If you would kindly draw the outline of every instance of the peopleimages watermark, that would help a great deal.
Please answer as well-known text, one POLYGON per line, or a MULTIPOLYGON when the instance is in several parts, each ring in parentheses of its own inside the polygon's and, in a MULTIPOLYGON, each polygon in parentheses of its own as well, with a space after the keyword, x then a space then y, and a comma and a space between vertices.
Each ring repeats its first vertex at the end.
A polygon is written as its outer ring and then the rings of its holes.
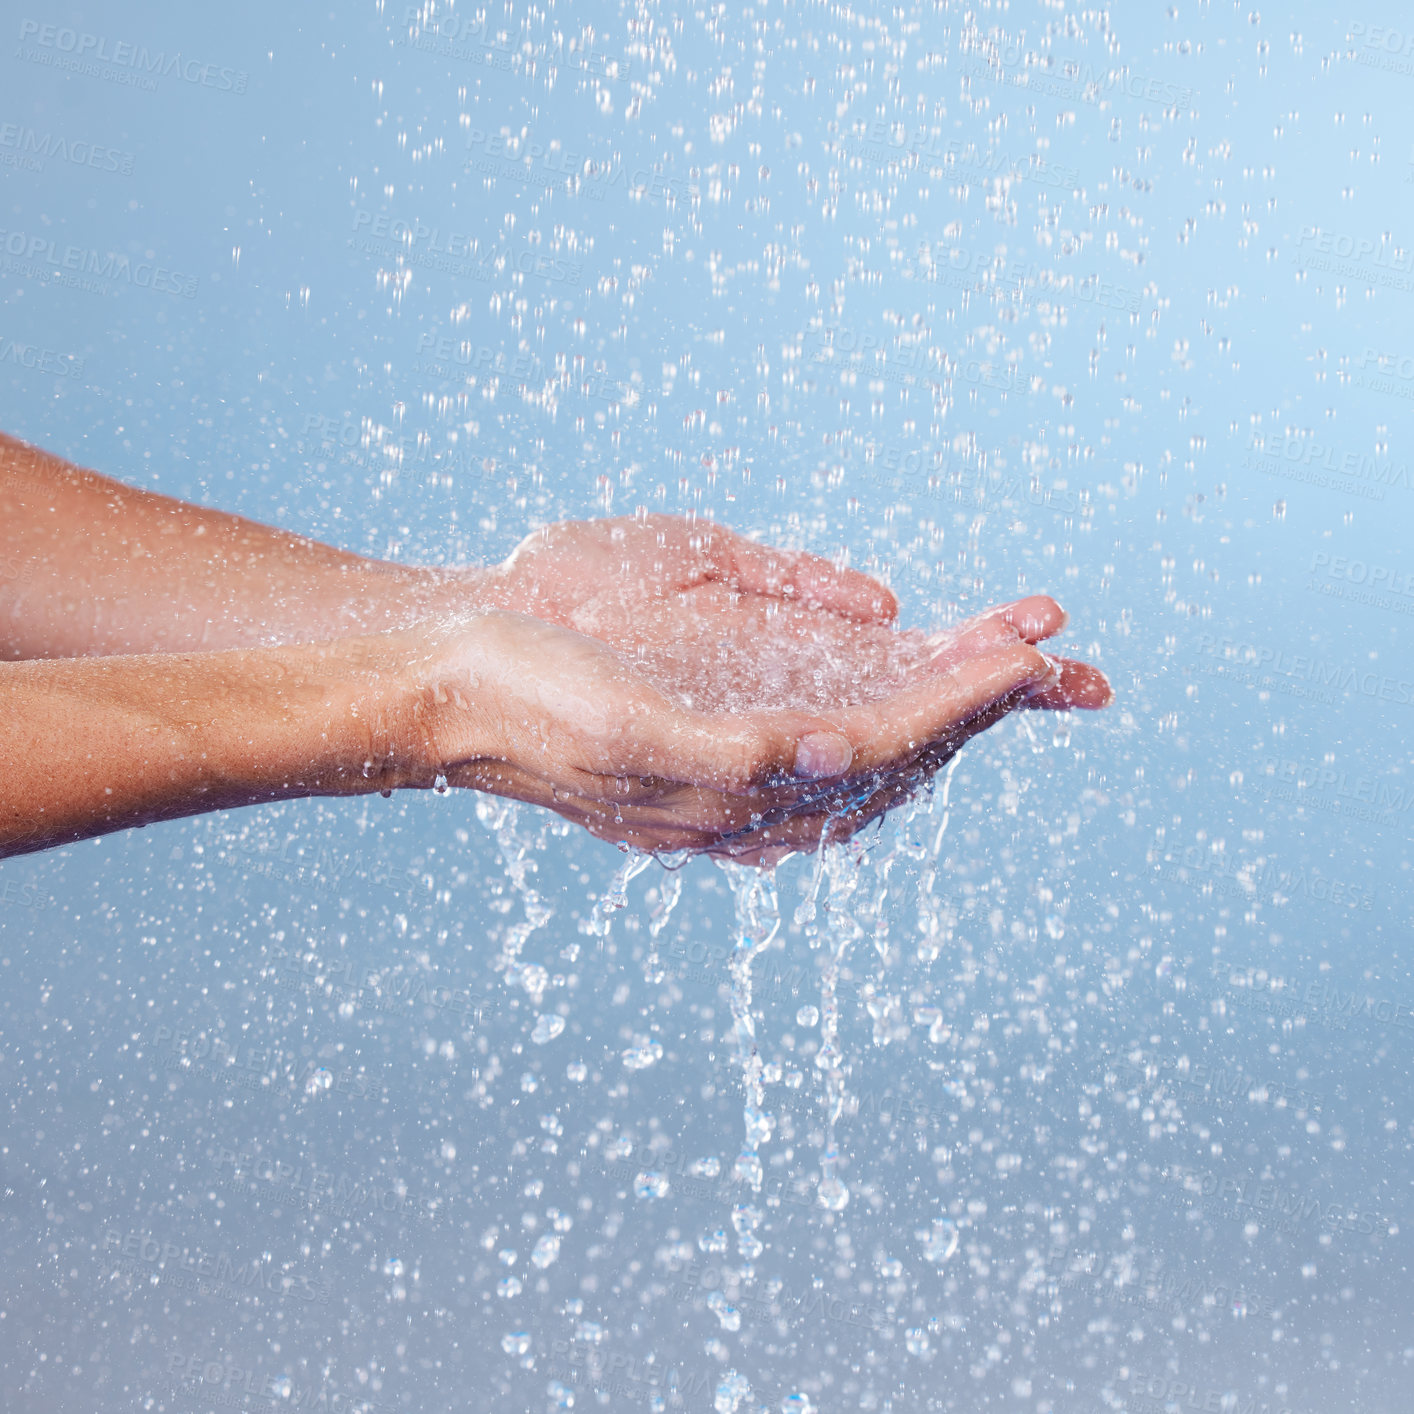
POLYGON ((1072 487, 1064 480, 1046 487, 1036 475, 1024 478, 971 461, 956 462, 940 447, 868 442, 851 446, 844 459, 859 451, 870 479, 883 488, 900 491, 909 497, 979 507, 1026 503, 1061 516, 1077 517, 1085 523, 1096 515, 1091 490, 1072 487))
POLYGON ((77 166, 127 176, 134 174, 135 154, 86 139, 70 139, 48 132, 41 134, 23 123, 0 123, 0 166, 7 166, 18 170, 43 171, 51 159, 77 166))
POLYGON ((709 1383, 707 1373, 683 1371, 676 1367, 660 1367, 654 1362, 619 1352, 605 1356, 592 1347, 564 1338, 551 1341, 549 1366, 546 1372, 550 1378, 593 1388, 599 1396, 617 1397, 645 1402, 654 1394, 679 1401, 686 1398, 706 1395, 709 1383))
MULTIPOLYGON (((405 13, 403 34, 398 42, 421 51, 510 72, 523 60, 520 44, 494 29, 485 9, 464 14, 448 11, 433 15, 426 9, 408 8, 405 13)), ((544 56, 541 62, 556 62, 598 80, 628 82, 632 72, 632 60, 608 54, 572 41, 557 54, 544 56)))
POLYGON ((579 283, 583 272, 583 263, 552 252, 543 252, 527 246, 517 248, 503 245, 481 250, 476 236, 428 225, 420 220, 407 221, 391 217, 388 213, 357 210, 353 213, 353 233, 348 239, 347 245, 358 252, 486 283, 507 276, 522 275, 552 283, 579 283))
MULTIPOLYGON (((399 434, 367 417, 307 414, 291 449, 294 457, 306 460, 291 468, 302 479, 322 484, 331 466, 357 468, 376 473, 383 482, 391 482, 406 472, 435 476, 470 475, 480 478, 488 475, 493 464, 468 441, 438 446, 430 433, 399 434)), ((316 872, 310 881, 317 887, 332 887, 349 876, 358 856, 352 853, 323 872, 316 872)), ((304 868, 299 860, 290 861, 283 852, 277 865, 264 858, 255 860, 258 869, 298 869, 304 868)), ((376 882, 391 884, 385 860, 375 866, 376 882)), ((444 365, 435 365, 435 377, 450 378, 454 372, 444 365)), ((413 371, 434 371, 434 366, 418 362, 413 371)))
POLYGON ((1224 852, 1216 852, 1195 844, 1187 846, 1179 857, 1169 853, 1157 866, 1158 877, 1241 902, 1265 900, 1319 902, 1345 909, 1371 911, 1376 892, 1371 885, 1328 877, 1319 870, 1304 867, 1283 868, 1271 857, 1247 863, 1232 859, 1224 852))
POLYGON ((1407 822, 1414 805, 1414 786, 1388 775, 1375 776, 1351 773, 1326 764, 1318 764, 1268 756, 1262 762, 1252 781, 1253 788, 1268 799, 1382 826, 1393 826, 1407 822))
POLYGON ((1223 1011, 1248 1011, 1280 1021, 1288 1021, 1334 1031, 1348 1031, 1354 1021, 1365 1021, 1374 1025, 1414 1033, 1414 1009, 1407 1000, 1342 990, 1323 977, 1304 984, 1268 973, 1264 968, 1232 968, 1217 970, 1205 979, 1182 978, 1175 986, 1175 994, 1200 1003, 1218 1004, 1223 1011))
POLYGON ((116 294, 122 285, 190 299, 195 298, 199 282, 198 277, 171 270, 154 262, 151 256, 135 261, 127 254, 58 243, 53 237, 0 228, 0 269, 51 284, 103 294, 116 294))
POLYGON ((316 1059, 301 1057, 276 1045, 252 1044, 247 1036, 235 1041, 199 1028, 176 1029, 160 1023, 150 1038, 154 1052, 166 1051, 160 1064, 163 1070, 249 1090, 310 1096, 333 1092, 347 1098, 382 1102, 388 1098, 388 1088, 363 1070, 351 1067, 329 1068, 316 1059))
POLYGON ((1362 605, 1407 615, 1414 614, 1414 581, 1409 572, 1390 566, 1373 565, 1357 558, 1333 556, 1326 552, 1317 552, 1306 585, 1308 591, 1362 605))
POLYGON ((293 447, 299 455, 336 454, 343 460, 398 467, 410 464, 431 466, 439 457, 429 436, 396 434, 369 419, 307 413, 293 447), (360 459, 358 453, 382 454, 360 459))
MULTIPOLYGON (((630 1187, 637 1197, 664 1197, 670 1192, 678 1199, 704 1199, 715 1204, 741 1202, 748 1179, 736 1175, 733 1163, 725 1164, 715 1155, 691 1159, 684 1151, 668 1147, 635 1146, 631 1139, 625 1136, 596 1148, 592 1164, 609 1179, 630 1187)), ((819 1205, 812 1180, 798 1175, 793 1178, 774 1173, 761 1189, 752 1191, 751 1202, 771 1208, 790 1207, 813 1210, 819 1205)), ((776 1086, 767 1093, 776 1097, 776 1086)))
POLYGON ((1080 176, 1077 168, 1053 163, 1035 153, 1019 159, 997 149, 979 149, 974 142, 947 137, 943 129, 923 122, 910 129, 907 124, 877 117, 867 124, 858 123, 847 133, 840 136, 833 151, 879 169, 903 162, 935 163, 944 175, 973 174, 990 179, 1033 183, 1071 192, 1080 186, 1080 176))
POLYGON ((414 973, 410 975, 387 968, 371 968, 344 957, 330 957, 310 950, 300 951, 275 948, 269 956, 276 984, 298 988, 314 995, 327 995, 342 1003, 358 1005, 362 1010, 412 1017, 418 1007, 430 1008, 437 1014, 459 1016, 465 1025, 480 1019, 481 1009, 468 986, 451 986, 414 973))
MULTIPOLYGON (((0 365, 8 364, 57 377, 78 378, 82 376, 85 364, 84 358, 64 352, 0 337, 0 365)), ((3 570, 0 570, 0 578, 4 577, 3 570)))
POLYGON ((1057 1244, 1045 1252, 1041 1263, 1033 1264, 1022 1288, 1033 1291, 1045 1280, 1054 1281, 1061 1292, 1084 1289, 1108 1305, 1139 1305, 1155 1313, 1173 1314, 1196 1313, 1215 1307, 1243 1313, 1262 1304, 1245 1286, 1222 1278, 1205 1279, 1165 1268, 1159 1260, 1148 1258, 1143 1275, 1134 1275, 1138 1255, 1128 1246, 1107 1253, 1079 1243, 1057 1244))
POLYGON ((1270 434, 1253 433, 1241 463, 1243 468, 1271 477, 1333 490, 1375 501, 1383 501, 1388 488, 1411 489, 1410 464, 1342 450, 1310 438, 1282 433, 1270 434))
POLYGON ((1341 278, 1356 279, 1368 285, 1404 291, 1414 290, 1414 253, 1385 239, 1380 240, 1324 230, 1317 225, 1302 226, 1292 259, 1300 269, 1326 272, 1341 278))
POLYGON ((424 330, 417 337, 417 356, 412 371, 447 379, 464 378, 474 383, 478 376, 489 379, 505 377, 522 384, 542 371, 540 360, 532 351, 521 350, 508 358, 502 349, 477 344, 455 335, 440 334, 433 330, 424 330))
POLYGON ((1414 74, 1414 29, 1405 31, 1382 25, 1370 25, 1363 21, 1353 21, 1350 28, 1351 37, 1358 42, 1354 61, 1362 66, 1403 74, 1414 74))
POLYGON ((360 1391, 353 1393, 324 1385, 300 1385, 285 1371, 270 1373, 203 1355, 174 1352, 168 1357, 168 1374, 179 1395, 199 1391, 203 1405, 220 1404, 233 1408, 247 1407, 248 1400, 266 1401, 282 1410, 317 1410, 321 1414, 382 1414, 393 1409, 393 1404, 372 1400, 360 1391))
MULTIPOLYGON (((1367 562, 1360 559, 1319 551, 1314 554, 1310 570, 1313 577, 1319 573, 1323 580, 1341 586, 1337 597, 1357 598, 1356 590, 1367 590, 1371 596, 1386 595, 1386 600, 1378 606, 1387 607, 1397 603, 1400 612, 1414 612, 1414 568, 1404 569, 1367 562), (1348 585, 1352 592, 1345 592, 1348 585)), ((1360 602, 1375 603, 1373 598, 1361 598, 1360 602)), ((1323 586, 1321 593, 1329 593, 1323 586)))
POLYGON ((19 44, 14 57, 57 70, 93 77, 154 92, 159 78, 173 77, 191 85, 234 94, 244 94, 249 78, 248 72, 184 57, 180 52, 154 51, 139 43, 119 40, 27 17, 19 23, 19 44))
POLYGON ((516 135, 505 131, 492 133, 474 126, 467 133, 467 147, 471 154, 464 165, 465 174, 498 177, 547 190, 560 189, 592 201, 602 201, 610 190, 620 190, 635 199, 650 198, 672 204, 689 201, 698 191, 691 180, 668 175, 651 167, 632 167, 620 161, 601 162, 564 147, 559 140, 538 135, 533 129, 516 135))
POLYGON ((435 1224, 452 1220, 458 1201, 453 1195, 437 1192, 419 1194, 400 1176, 381 1171, 375 1178, 337 1172, 305 1158, 291 1159, 264 1156, 254 1151, 219 1145, 214 1161, 217 1175, 214 1184, 229 1191, 256 1196, 265 1204, 279 1204, 295 1210, 318 1210, 328 1216, 358 1220, 383 1215, 435 1224))
POLYGON ((1368 346, 1352 359, 1355 371, 1348 376, 1354 386, 1407 401, 1414 401, 1414 355, 1373 350, 1368 346))
MULTIPOLYGON (((239 834, 220 837, 212 854, 218 862, 238 865, 247 877, 261 877, 336 896, 351 889, 355 880, 364 880, 390 892, 396 901, 408 906, 433 903, 435 896, 421 869, 409 864, 399 870, 391 859, 375 851, 345 853, 325 844, 312 849, 290 836, 282 845, 244 830, 239 834)), ((173 857, 181 858, 179 845, 173 857)), ((304 451, 299 442, 295 452, 304 451)))
POLYGON ((1315 1231, 1323 1235, 1372 1235, 1388 1228, 1388 1220, 1377 1213, 1316 1194, 1310 1190, 1287 1187, 1273 1180, 1246 1176, 1228 1176, 1174 1164, 1162 1170, 1160 1177, 1183 1188, 1193 1198, 1213 1201, 1199 1204, 1203 1215, 1244 1223, 1253 1222, 1272 1231, 1291 1233, 1315 1231))
POLYGON ((1168 1375, 1136 1373, 1125 1376, 1125 1382, 1130 1386, 1113 1406, 1117 1414, 1194 1414, 1199 1410, 1204 1414, 1297 1414, 1285 1397, 1242 1396, 1227 1388, 1219 1390, 1168 1375))
POLYGON ((617 378, 604 367, 580 368, 558 358, 553 369, 546 367, 535 353, 523 349, 509 356, 502 349, 476 344, 466 339, 427 330, 418 335, 418 358, 413 362, 412 371, 448 381, 460 381, 469 386, 498 384, 503 377, 518 387, 521 397, 530 402, 544 402, 554 387, 587 400, 613 404, 633 404, 640 394, 635 384, 641 375, 633 374, 633 382, 617 378), (530 386, 534 382, 540 385, 539 394, 530 386))
POLYGON ((1065 58, 1048 60, 1046 70, 1041 69, 1041 56, 1023 48, 1020 43, 1012 41, 996 46, 992 57, 963 59, 961 75, 1022 88, 1040 95, 1090 103, 1099 102, 1117 93, 1180 113, 1191 106, 1193 89, 1170 81, 1136 73, 1126 67, 1095 68, 1089 62, 1065 58))
POLYGON ((906 343, 842 325, 826 324, 808 329, 800 338, 798 346, 786 346, 788 377, 790 360, 798 359, 817 368, 823 367, 886 384, 913 387, 926 383, 958 380, 1003 391, 1026 390, 1027 381, 1013 363, 995 363, 971 355, 956 360, 940 347, 918 343, 906 343))
POLYGON ((1161 1057, 1144 1064, 1124 1061, 1115 1066, 1117 1083, 1128 1088, 1152 1089, 1161 1086, 1175 1099, 1221 1109, 1269 1104, 1277 1108, 1289 1108, 1301 1115, 1322 1113, 1320 1098, 1309 1090, 1278 1079, 1257 1077, 1239 1065, 1189 1061, 1171 1057, 1161 1057))
MULTIPOLYGON (((23 883, 13 879, 7 879, 0 886, 0 910, 16 907, 43 911, 59 905, 59 899, 31 881, 23 883)), ((4 561, 0 559, 0 569, 3 569, 4 561)))
POLYGON ((1202 669, 1207 674, 1334 705, 1339 693, 1348 697, 1355 694, 1402 706, 1414 703, 1414 682, 1367 668, 1332 662, 1270 645, 1256 645, 1205 633, 1197 636, 1197 651, 1209 660, 1202 669))
POLYGON ((709 1304, 728 1303, 744 1318, 764 1325, 779 1319, 786 1309, 802 1316, 817 1314, 824 1319, 877 1333, 889 1328, 886 1310, 879 1304, 837 1296, 824 1288, 804 1287, 794 1290, 784 1282, 775 1281, 761 1286, 734 1286, 725 1267, 694 1257, 684 1260, 670 1256, 663 1264, 675 1279, 670 1288, 671 1298, 687 1303, 705 1297, 709 1304))
POLYGON ((226 1250, 215 1252, 185 1245, 147 1230, 109 1228, 104 1235, 102 1250, 108 1275, 127 1275, 143 1286, 159 1285, 232 1301, 253 1294, 287 1297, 311 1304, 327 1304, 331 1298, 328 1282, 291 1268, 288 1264, 276 1265, 268 1254, 243 1260, 226 1250))
POLYGON ((1003 294, 1018 297, 1030 289, 1057 298, 1066 297, 1103 308, 1135 314, 1141 310, 1142 292, 1094 274, 1081 276, 1058 272, 1049 266, 1013 258, 1009 260, 997 252, 940 243, 922 243, 913 259, 901 268, 906 278, 978 293, 1003 294))

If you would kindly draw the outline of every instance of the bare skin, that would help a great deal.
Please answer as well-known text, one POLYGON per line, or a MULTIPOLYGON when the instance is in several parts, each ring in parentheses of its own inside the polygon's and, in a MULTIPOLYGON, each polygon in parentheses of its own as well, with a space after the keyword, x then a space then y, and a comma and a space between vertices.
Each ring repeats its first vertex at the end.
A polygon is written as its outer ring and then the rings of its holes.
POLYGON ((813 556, 761 547, 719 526, 667 517, 563 523, 533 533, 502 566, 427 569, 375 562, 267 526, 114 483, 0 434, 0 703, 0 857, 155 821, 278 798, 429 788, 439 780, 546 805, 603 837, 648 850, 706 850, 761 864, 852 832, 908 795, 969 738, 1015 708, 1096 708, 1111 700, 1105 677, 1089 665, 1044 657, 1035 646, 1065 624, 1059 606, 1042 595, 998 608, 942 636, 896 628, 897 601, 883 584, 813 556))

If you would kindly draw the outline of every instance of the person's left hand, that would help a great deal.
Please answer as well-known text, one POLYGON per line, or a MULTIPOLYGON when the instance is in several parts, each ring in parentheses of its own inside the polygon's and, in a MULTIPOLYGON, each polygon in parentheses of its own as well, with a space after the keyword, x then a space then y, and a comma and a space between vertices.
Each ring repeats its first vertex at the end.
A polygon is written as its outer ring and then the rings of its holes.
MULTIPOLYGON (((1063 628, 1066 616, 1052 598, 1037 595, 993 609, 951 630, 934 634, 896 628, 897 600, 885 584, 811 554, 763 547, 711 522, 651 516, 553 524, 527 537, 506 562, 490 571, 480 597, 493 606, 533 615, 606 642, 658 688, 688 707, 725 712, 770 708, 818 710, 872 703, 896 694, 924 674, 949 674, 978 655, 1021 641, 1035 645, 1063 628)), ((1026 698, 1025 706, 1057 709, 1103 707, 1112 697, 1103 673, 1076 660, 1056 659, 1057 683, 1026 698)))

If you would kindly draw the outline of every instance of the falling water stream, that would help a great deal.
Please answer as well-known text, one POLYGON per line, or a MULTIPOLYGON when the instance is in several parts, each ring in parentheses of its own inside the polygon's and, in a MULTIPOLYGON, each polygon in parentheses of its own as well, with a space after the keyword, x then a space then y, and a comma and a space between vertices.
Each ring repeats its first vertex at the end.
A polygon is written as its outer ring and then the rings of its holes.
MULTIPOLYGON (((924 862, 918 921, 920 962, 936 960, 944 927, 935 893, 938 858, 947 828, 954 757, 936 786, 925 789, 881 830, 819 847, 792 918, 811 950, 819 954, 820 1006, 801 1006, 797 1019, 820 1028, 814 1063, 822 1081, 824 1136, 819 1154, 818 1205, 841 1214, 851 1201, 837 1129, 848 1102, 847 1080, 853 1068, 840 1038, 842 981, 856 945, 867 936, 874 942, 878 975, 862 988, 861 997, 872 1018, 874 1044, 882 1047, 908 1031, 900 1022, 901 1003, 889 986, 890 949, 887 922, 892 871, 901 854, 924 862), (936 814, 939 823, 930 840, 917 836, 936 814)), ((742 1091, 743 1138, 732 1179, 750 1188, 750 1196, 734 1205, 732 1215, 740 1264, 733 1276, 742 1289, 757 1280, 757 1262, 766 1249, 762 1231, 765 1215, 759 1203, 764 1171, 761 1150, 774 1134, 776 1122, 768 1107, 766 1083, 781 1076, 782 1067, 767 1061, 753 997, 753 963, 777 941, 782 922, 777 872, 722 863, 736 911, 730 960, 732 1035, 742 1091)), ((917 1235, 927 1260, 940 1268, 958 1247, 957 1228, 949 1218, 939 1217, 917 1235)), ((716 1388, 715 1409, 731 1414, 754 1394, 749 1380, 736 1369, 728 1369, 716 1388)), ((739 1331, 743 1316, 722 1290, 712 1290, 706 1301, 724 1331, 739 1331)), ((797 1390, 782 1397, 780 1409, 805 1412, 815 1408, 808 1395, 797 1390)), ((943 1027, 939 1017, 917 1016, 915 1021, 931 1022, 930 1035, 937 1040, 943 1027)))

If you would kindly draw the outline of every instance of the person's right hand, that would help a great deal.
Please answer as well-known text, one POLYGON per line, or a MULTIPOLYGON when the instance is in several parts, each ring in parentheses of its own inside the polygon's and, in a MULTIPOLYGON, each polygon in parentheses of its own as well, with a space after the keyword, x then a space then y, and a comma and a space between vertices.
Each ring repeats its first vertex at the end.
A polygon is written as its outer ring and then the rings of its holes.
MULTIPOLYGON (((1060 691, 1058 670, 1013 628, 987 623, 981 646, 950 639, 883 698, 833 709, 772 705, 750 710, 685 705, 659 671, 656 680, 599 639, 524 614, 494 611, 415 626, 387 636, 403 664, 385 726, 377 785, 432 785, 435 779, 547 806, 605 839, 647 851, 708 851, 763 864, 793 850, 812 849, 828 828, 830 839, 842 838, 905 797, 967 739, 1030 695, 1060 691)), ((754 670, 778 672, 779 645, 767 644, 754 670)), ((749 653, 734 673, 738 686, 753 669, 749 653)))

